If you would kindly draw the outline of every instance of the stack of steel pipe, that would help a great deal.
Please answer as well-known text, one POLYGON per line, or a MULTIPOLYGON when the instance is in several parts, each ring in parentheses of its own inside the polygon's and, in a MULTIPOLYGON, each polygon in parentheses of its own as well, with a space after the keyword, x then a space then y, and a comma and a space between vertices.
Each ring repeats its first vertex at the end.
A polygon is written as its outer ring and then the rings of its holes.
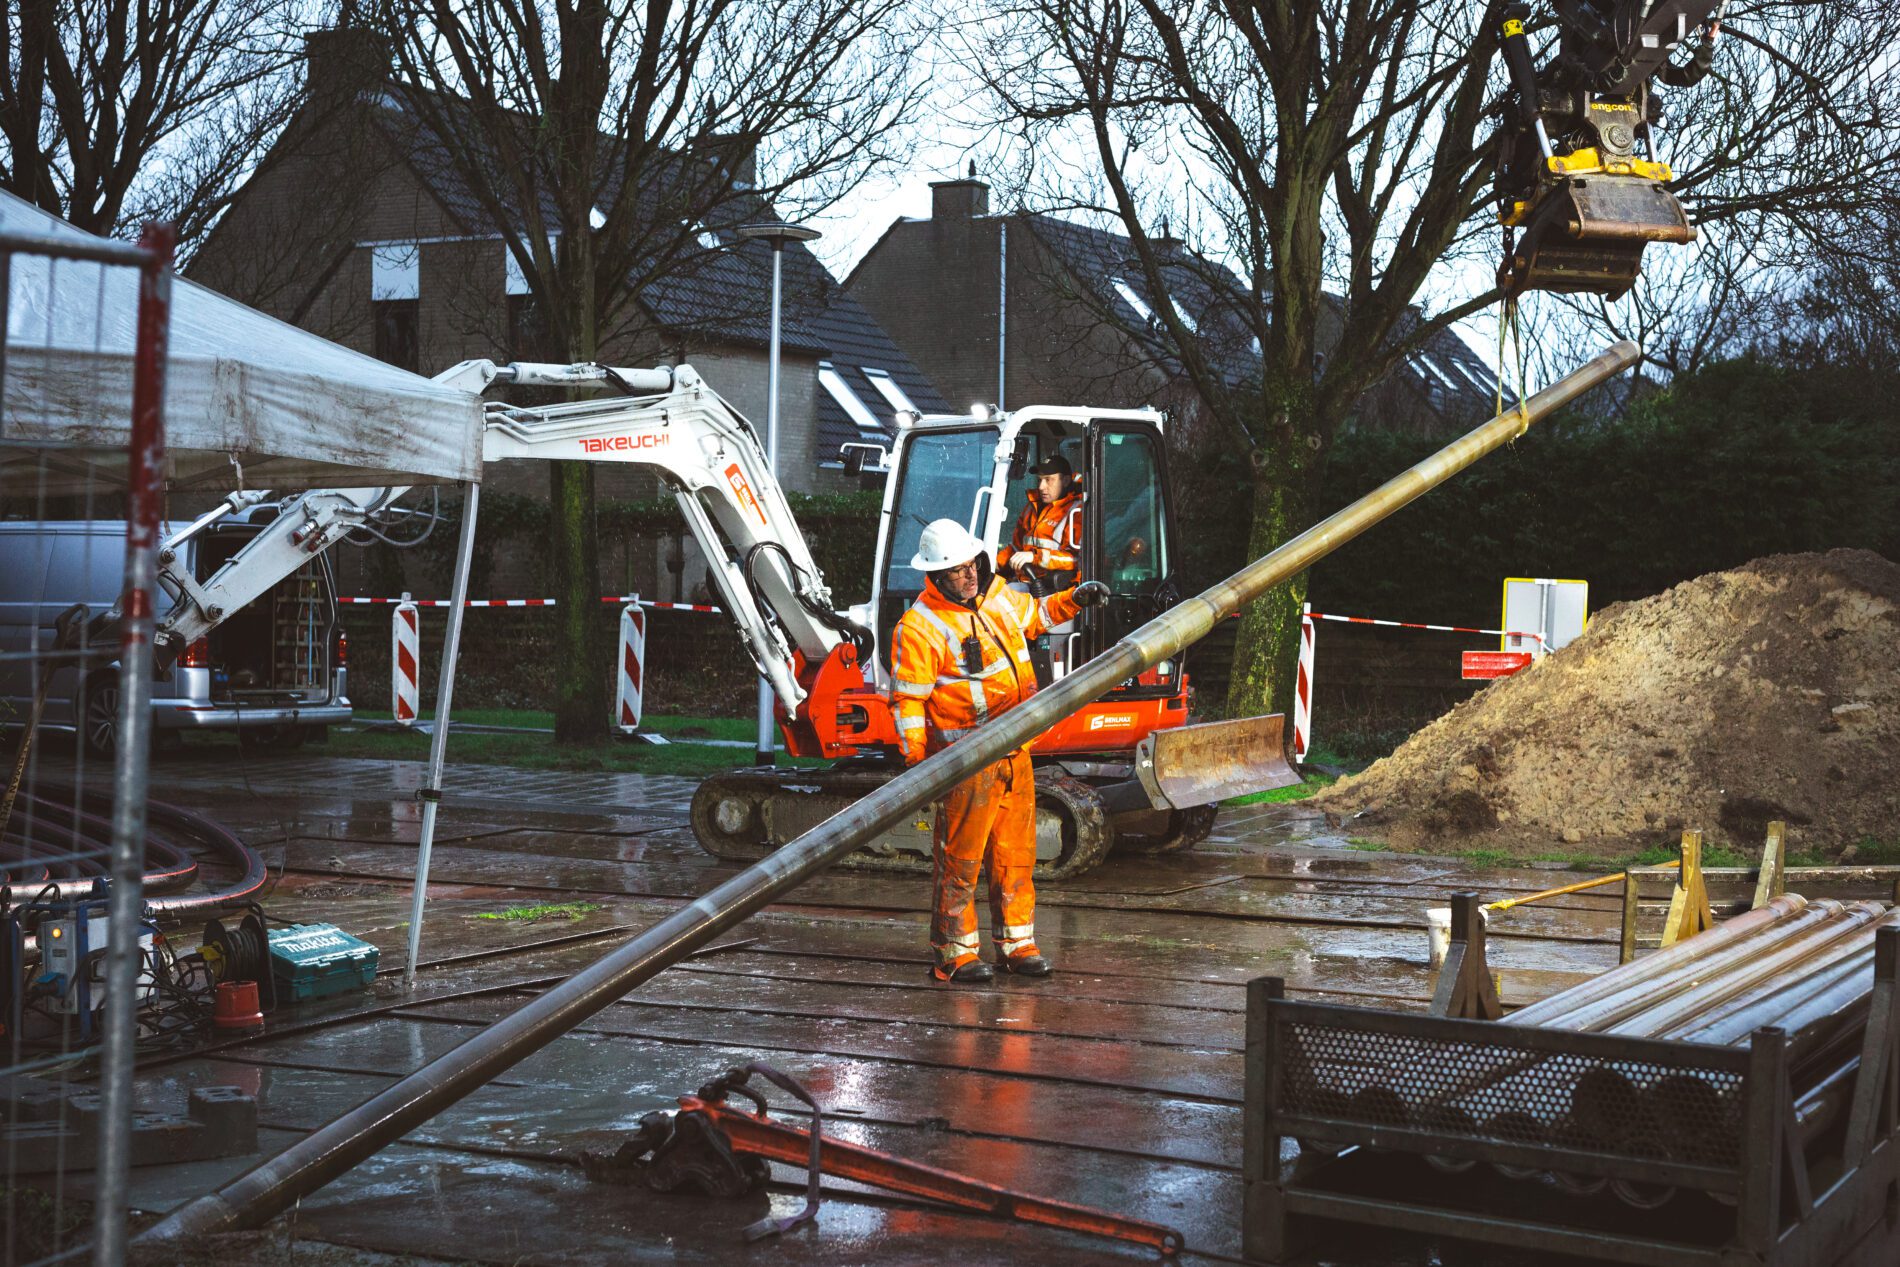
MULTIPOLYGON (((1760 909, 1521 1010, 1504 1023, 1726 1046, 1746 1045, 1757 1030, 1774 1026, 1786 1035, 1797 1128, 1804 1146, 1841 1117, 1851 1097, 1861 1042, 1874 990, 1874 942, 1881 927, 1900 927, 1900 909, 1873 902, 1808 901, 1789 894, 1760 909)), ((1553 1135, 1597 1147, 1654 1156, 1671 1152, 1670 1141, 1686 1139, 1699 1123, 1724 1122, 1739 1130, 1734 1093, 1690 1072, 1660 1076, 1648 1066, 1602 1064, 1576 1078, 1562 1118, 1541 1124, 1553 1135)), ((1619 1192, 1627 1199, 1650 1205, 1668 1193, 1619 1192)))
POLYGON ((1502 1023, 1724 1045, 1744 1045, 1756 1030, 1773 1026, 1785 1031, 1797 1084, 1803 1070, 1853 1038, 1864 1023, 1873 987, 1874 937, 1880 928, 1900 925, 1900 909, 1876 902, 1809 901, 1787 894, 1765 907, 1516 1012, 1502 1023))

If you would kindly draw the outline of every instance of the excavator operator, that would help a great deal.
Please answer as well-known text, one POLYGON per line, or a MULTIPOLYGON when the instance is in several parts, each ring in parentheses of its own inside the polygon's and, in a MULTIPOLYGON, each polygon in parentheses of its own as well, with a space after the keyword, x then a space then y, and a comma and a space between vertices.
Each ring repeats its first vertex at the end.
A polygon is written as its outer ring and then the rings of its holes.
MULTIPOLYGON (((992 574, 989 555, 979 539, 954 520, 940 519, 925 526, 910 566, 926 574, 923 592, 894 628, 894 695, 898 732, 906 765, 913 765, 1036 692, 1028 642, 1107 597, 1107 586, 1094 580, 1039 599, 1010 587, 992 574)), ((1023 976, 1046 977, 1053 969, 1034 941, 1035 783, 1029 756, 1020 748, 956 785, 940 803, 935 821, 932 920, 933 975, 937 980, 976 984, 994 979, 993 969, 981 959, 973 894, 987 854, 991 927, 998 967, 1023 976)))
POLYGON ((1080 564, 1082 501, 1070 463, 1057 453, 1030 468, 1038 483, 1028 492, 1027 503, 1016 524, 1004 572, 1025 583, 1038 595, 1053 592, 1070 584, 1080 564))

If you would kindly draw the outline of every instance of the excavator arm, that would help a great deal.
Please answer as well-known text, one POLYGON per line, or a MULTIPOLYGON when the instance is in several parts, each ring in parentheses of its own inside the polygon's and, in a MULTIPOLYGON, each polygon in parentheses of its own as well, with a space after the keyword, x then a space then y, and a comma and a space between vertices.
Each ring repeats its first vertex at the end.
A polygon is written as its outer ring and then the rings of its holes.
POLYGON ((601 366, 511 365, 469 362, 440 377, 448 382, 504 381, 526 386, 612 386, 627 395, 530 408, 492 402, 486 409, 483 462, 525 458, 630 464, 653 468, 663 477, 711 567, 712 579, 749 652, 789 714, 808 696, 794 669, 794 651, 808 665, 821 665, 847 640, 868 649, 870 635, 838 613, 752 426, 687 366, 623 371, 601 366))
POLYGON ((1537 290, 1621 297, 1635 282, 1648 243, 1688 244, 1696 234, 1668 185, 1674 173, 1656 157, 1653 137, 1663 115, 1654 80, 1673 87, 1690 87, 1709 72, 1721 14, 1716 0, 1552 0, 1559 40, 1538 66, 1526 32, 1532 6, 1517 3, 1507 7, 1497 36, 1511 86, 1497 138, 1496 195, 1506 243, 1497 278, 1509 296, 1537 290), (1689 59, 1675 60, 1683 46, 1693 46, 1689 59))
POLYGON ((158 580, 173 603, 155 627, 155 651, 160 668, 168 667, 184 649, 352 531, 386 515, 407 487, 317 489, 282 500, 278 516, 201 583, 192 573, 183 545, 230 515, 273 500, 265 490, 232 492, 221 504, 162 542, 158 554, 158 580))
MULTIPOLYGON (((510 364, 479 360, 460 363, 435 379, 480 395, 493 385, 614 390, 622 395, 531 408, 490 401, 484 413, 483 462, 527 458, 615 463, 652 467, 665 480, 711 567, 713 580, 753 659, 789 715, 808 697, 796 666, 825 666, 842 644, 854 643, 858 660, 869 660, 870 635, 838 613, 752 426, 690 368, 622 369, 598 365, 510 364)), ((408 488, 316 489, 282 500, 278 516, 202 583, 190 574, 182 544, 229 515, 272 499, 270 492, 239 492, 162 544, 159 576, 174 604, 159 622, 157 639, 161 664, 352 531, 381 517, 408 488)))

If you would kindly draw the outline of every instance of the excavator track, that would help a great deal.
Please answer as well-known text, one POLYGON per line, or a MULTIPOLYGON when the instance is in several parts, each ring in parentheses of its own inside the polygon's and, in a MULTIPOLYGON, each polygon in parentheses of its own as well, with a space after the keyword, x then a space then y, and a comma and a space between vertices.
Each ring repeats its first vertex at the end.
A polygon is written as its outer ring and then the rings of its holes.
MULTIPOLYGON (((753 863, 876 789, 895 775, 891 770, 820 770, 764 768, 737 770, 709 777, 698 787, 691 804, 691 821, 698 844, 716 857, 739 863, 753 863)), ((1086 873, 1100 863, 1115 844, 1115 830, 1098 794, 1085 782, 1050 768, 1037 770, 1037 881, 1052 881, 1086 873)), ((929 874, 931 867, 933 808, 924 807, 838 865, 861 869, 929 874)))
POLYGON ((1118 852, 1132 854, 1161 854, 1187 851, 1208 837, 1220 812, 1218 803, 1167 812, 1166 828, 1160 835, 1139 835, 1128 831, 1118 832, 1115 847, 1118 852))

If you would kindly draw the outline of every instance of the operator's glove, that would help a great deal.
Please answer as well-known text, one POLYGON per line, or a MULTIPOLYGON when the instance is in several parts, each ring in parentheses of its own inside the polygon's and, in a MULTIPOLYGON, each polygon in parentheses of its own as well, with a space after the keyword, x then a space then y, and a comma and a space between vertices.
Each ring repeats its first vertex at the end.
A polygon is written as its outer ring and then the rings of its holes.
POLYGON ((1080 583, 1071 590, 1070 597, 1078 607, 1086 608, 1094 606, 1106 601, 1110 592, 1108 587, 1104 582, 1097 580, 1089 580, 1080 583))
POLYGON ((1009 565, 1012 570, 1018 570, 1034 562, 1035 557, 1033 552, 1024 550, 1015 552, 1009 559, 1009 565))

